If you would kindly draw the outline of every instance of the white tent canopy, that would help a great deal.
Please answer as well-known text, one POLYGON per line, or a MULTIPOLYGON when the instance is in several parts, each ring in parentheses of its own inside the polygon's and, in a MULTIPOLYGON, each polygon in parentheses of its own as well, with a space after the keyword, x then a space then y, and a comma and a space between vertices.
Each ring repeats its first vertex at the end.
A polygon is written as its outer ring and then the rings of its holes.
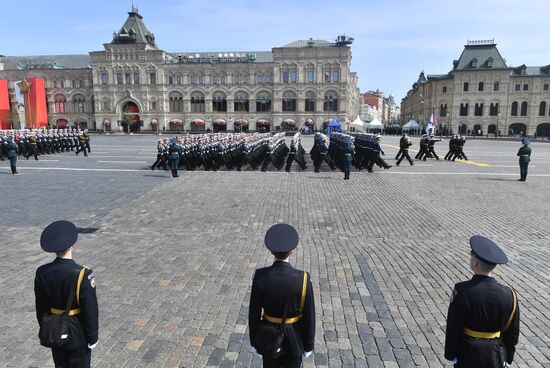
POLYGON ((369 128, 382 128, 383 126, 383 124, 377 119, 375 118, 370 122, 365 125, 369 128))
POLYGON ((421 128, 421 126, 418 122, 413 119, 410 119, 402 128, 407 130, 408 129, 414 129, 421 128))
POLYGON ((360 116, 356 116, 358 117, 351 123, 351 127, 352 127, 357 130, 362 130, 365 128, 365 124, 364 123, 360 118, 360 116))

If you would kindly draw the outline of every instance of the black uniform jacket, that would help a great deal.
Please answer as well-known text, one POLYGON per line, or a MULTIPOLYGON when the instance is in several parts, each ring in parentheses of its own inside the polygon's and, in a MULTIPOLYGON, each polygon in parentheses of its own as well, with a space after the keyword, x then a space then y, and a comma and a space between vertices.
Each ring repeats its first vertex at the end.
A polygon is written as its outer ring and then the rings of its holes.
MULTIPOLYGON (((255 335, 262 316, 262 308, 264 313, 272 317, 283 318, 285 303, 288 302, 286 318, 298 316, 300 306, 304 271, 295 269, 287 262, 276 261, 272 266, 256 270, 253 281, 249 309, 249 325, 251 346, 254 346, 255 335)), ((293 355, 300 355, 305 351, 312 351, 314 347, 315 327, 315 309, 312 285, 308 274, 307 290, 301 319, 297 323, 285 325, 285 339, 283 344, 287 346, 287 351, 293 355)))
MULTIPOLYGON (((78 273, 83 266, 79 265, 71 259, 56 258, 53 262, 39 267, 36 272, 35 283, 35 293, 36 311, 38 322, 41 323, 42 318, 45 313, 50 313, 50 308, 55 308, 61 310, 65 309, 67 301, 70 291, 77 279, 78 273)), ((82 341, 81 346, 97 343, 98 337, 98 307, 96 293, 94 276, 91 269, 85 269, 85 273, 81 285, 79 295, 80 306, 81 312, 77 316, 84 330, 84 335, 87 341, 82 341)), ((71 309, 77 309, 76 294, 71 309)))
MULTIPOLYGON (((519 301, 517 303, 510 327, 506 330, 503 330, 513 310, 513 295, 510 288, 500 285, 494 278, 475 274, 471 280, 456 284, 453 293, 453 298, 448 309, 447 325, 445 345, 445 357, 449 360, 457 358, 459 363, 476 358, 470 347, 474 345, 480 346, 490 342, 494 349, 501 350, 507 363, 512 363, 515 351, 515 346, 518 342, 520 318, 519 301), (463 331, 465 327, 471 330, 479 332, 494 332, 501 331, 501 339, 475 339, 465 335, 463 331)), ((490 355, 489 350, 482 354, 480 349, 479 360, 490 355)), ((481 365, 479 361, 476 367, 492 367, 487 362, 481 365)))

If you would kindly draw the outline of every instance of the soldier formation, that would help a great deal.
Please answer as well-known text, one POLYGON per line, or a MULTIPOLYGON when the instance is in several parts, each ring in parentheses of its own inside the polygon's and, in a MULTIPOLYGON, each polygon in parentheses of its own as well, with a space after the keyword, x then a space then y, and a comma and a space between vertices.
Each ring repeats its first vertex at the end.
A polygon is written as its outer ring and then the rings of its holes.
POLYGON ((455 135, 449 140, 449 150, 445 157, 445 160, 450 160, 455 161, 456 158, 462 159, 467 161, 468 159, 463 150, 464 145, 466 141, 466 137, 455 135))
POLYGON ((74 151, 77 156, 79 152, 84 152, 85 157, 90 150, 90 137, 87 130, 82 131, 73 129, 57 129, 37 128, 35 129, 7 130, 0 130, 0 160, 4 161, 7 157, 10 161, 10 165, 13 175, 18 174, 16 166, 18 156, 24 157, 28 160, 32 156, 35 160, 39 160, 37 156, 42 155, 74 151))

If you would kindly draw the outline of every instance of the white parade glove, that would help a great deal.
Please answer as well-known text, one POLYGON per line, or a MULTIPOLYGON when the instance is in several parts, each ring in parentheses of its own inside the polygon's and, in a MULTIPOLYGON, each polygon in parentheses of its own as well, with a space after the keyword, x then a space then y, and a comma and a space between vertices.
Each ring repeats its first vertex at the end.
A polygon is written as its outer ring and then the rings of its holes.
POLYGON ((457 358, 452 359, 454 360, 449 360, 449 364, 453 365, 457 364, 458 360, 457 358))
POLYGON ((312 351, 308 351, 310 352, 304 352, 302 356, 304 360, 305 359, 306 359, 312 355, 312 351))
POLYGON ((94 344, 87 344, 87 346, 89 349, 93 349, 97 346, 98 342, 97 340, 94 344))
POLYGON ((251 347, 250 352, 255 356, 262 358, 262 357, 257 351, 254 347, 251 347))
POLYGON ((503 366, 504 368, 508 368, 511 367, 511 364, 509 364, 506 362, 504 362, 503 366))

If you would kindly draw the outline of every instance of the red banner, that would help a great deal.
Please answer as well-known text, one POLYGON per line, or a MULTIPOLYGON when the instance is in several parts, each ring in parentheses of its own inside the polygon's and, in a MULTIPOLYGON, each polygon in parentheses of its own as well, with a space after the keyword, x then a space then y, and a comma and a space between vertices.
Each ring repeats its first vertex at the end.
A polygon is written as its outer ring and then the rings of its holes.
POLYGON ((8 86, 8 80, 0 80, 0 129, 10 129, 10 106, 8 86))
POLYGON ((46 100, 45 85, 44 79, 35 77, 24 78, 24 82, 27 86, 26 91, 24 94, 26 127, 31 128, 43 127, 48 125, 48 120, 46 100))

